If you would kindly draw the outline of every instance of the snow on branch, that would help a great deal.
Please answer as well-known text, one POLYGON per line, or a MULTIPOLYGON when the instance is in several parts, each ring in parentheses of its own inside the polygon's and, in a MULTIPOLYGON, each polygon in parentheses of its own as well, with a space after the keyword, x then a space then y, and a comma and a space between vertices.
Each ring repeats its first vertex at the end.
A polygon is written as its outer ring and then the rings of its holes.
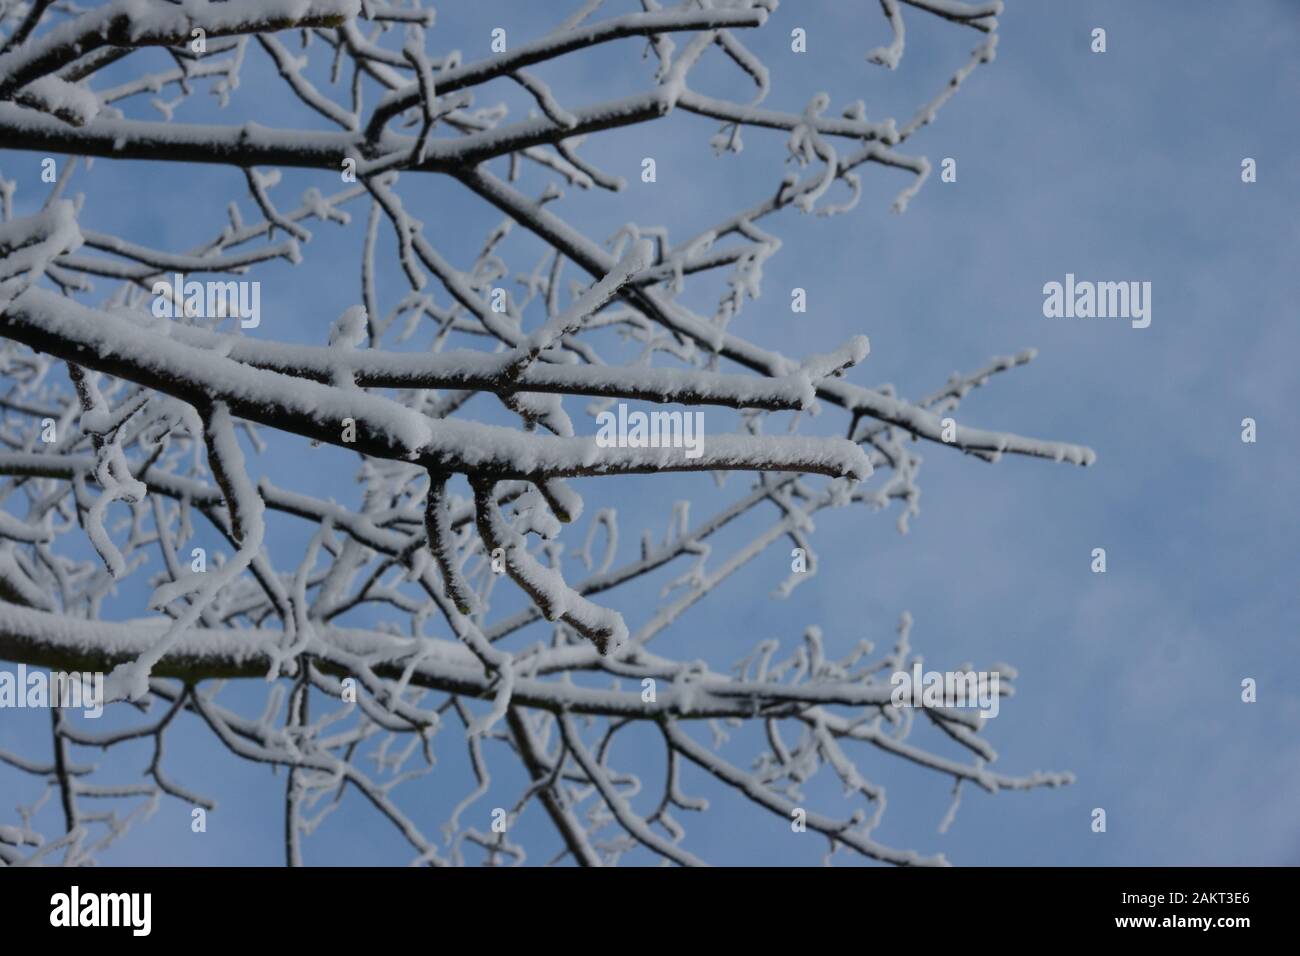
POLYGON ((319 441, 349 447, 380 458, 415 462, 450 471, 535 480, 570 476, 628 474, 670 471, 752 470, 796 471, 862 479, 871 471, 865 456, 855 444, 839 438, 772 438, 729 435, 715 436, 697 457, 689 449, 673 446, 602 448, 594 440, 578 438, 541 438, 498 426, 433 419, 390 399, 255 368, 168 339, 166 324, 140 322, 108 313, 100 313, 40 289, 28 289, 0 317, 0 333, 12 339, 194 404, 222 402, 243 418, 319 441))
POLYGON ((147 3, 142 0, 116 0, 86 13, 0 55, 0 99, 10 98, 16 91, 103 47, 134 48, 148 46, 177 46, 189 43, 197 30, 214 37, 276 31, 293 28, 334 27, 359 13, 359 0, 237 0, 189 2, 183 5, 147 3))

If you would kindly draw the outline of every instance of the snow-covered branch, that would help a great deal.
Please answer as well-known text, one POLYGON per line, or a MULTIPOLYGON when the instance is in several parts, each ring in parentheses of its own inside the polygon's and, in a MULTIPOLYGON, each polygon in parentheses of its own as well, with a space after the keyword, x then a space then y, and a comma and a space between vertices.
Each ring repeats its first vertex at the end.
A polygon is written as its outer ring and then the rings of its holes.
MULTIPOLYGON (((744 799, 839 849, 900 866, 947 862, 879 839, 886 790, 863 773, 864 753, 910 764, 952 786, 997 791, 1068 785, 1068 772, 1002 773, 978 712, 929 701, 899 706, 890 676, 917 663, 905 614, 895 644, 880 651, 860 634, 762 634, 734 666, 711 663, 738 635, 692 634, 692 610, 755 574, 771 577, 759 590, 796 604, 830 556, 818 553, 817 522, 848 524, 891 509, 901 531, 920 515, 917 438, 991 462, 1008 453, 1090 465, 1090 448, 946 419, 991 378, 1031 361, 1033 350, 997 359, 914 400, 863 382, 872 361, 865 333, 815 354, 798 341, 779 350, 746 325, 781 243, 783 215, 848 215, 860 202, 865 171, 906 178, 893 208, 902 212, 931 169, 912 143, 996 52, 998 0, 885 0, 881 46, 862 52, 887 68, 903 60, 911 18, 983 33, 969 59, 920 88, 905 122, 820 93, 794 111, 774 108, 774 80, 750 40, 769 25, 775 1, 583 3, 533 36, 508 23, 483 59, 462 56, 483 43, 444 33, 433 9, 407 0, 112 0, 90 9, 38 1, 0 6, 0 141, 58 168, 52 178, 0 181, 0 661, 107 677, 100 700, 124 718, 109 732, 59 709, 27 753, 0 752, 0 772, 36 789, 0 829, 0 863, 92 863, 166 799, 212 810, 205 782, 173 779, 166 744, 209 733, 235 758, 284 769, 285 862, 314 862, 312 835, 350 790, 397 830, 418 863, 707 862, 684 819, 724 800, 744 799), (659 225, 665 187, 610 236, 583 231, 599 218, 564 201, 567 188, 635 202, 617 152, 592 148, 609 129, 644 129, 649 141, 703 126, 754 200, 686 236, 659 225), (102 216, 87 168, 92 157, 122 165, 141 206, 167 202, 149 183, 153 163, 228 167, 229 194, 185 198, 203 241, 173 249, 167 231, 102 216), (437 836, 416 825, 438 745, 456 734, 471 768, 437 836), (149 746, 138 781, 103 783, 81 753, 135 744, 149 746), (618 51, 645 52, 616 83, 560 86, 570 60, 601 56, 601 76, 618 51), (812 807, 802 788, 819 772, 843 786, 848 808, 812 807), (248 713, 222 690, 226 680, 264 688, 264 707, 248 713), (341 275, 357 285, 324 313, 307 304, 341 275), (240 296, 281 282, 275 322, 240 296), (540 858, 514 822, 527 813, 548 827, 540 858), (209 92, 229 122, 196 121, 195 96, 209 92), (456 203, 473 203, 487 224, 480 240, 456 203), (680 632, 691 634, 688 659, 669 652, 680 632), (726 738, 747 725, 748 754, 726 738), (634 748, 622 727, 650 726, 634 748), (735 99, 712 66, 739 80, 735 99)), ((1009 698, 1015 671, 990 664, 1009 698)))

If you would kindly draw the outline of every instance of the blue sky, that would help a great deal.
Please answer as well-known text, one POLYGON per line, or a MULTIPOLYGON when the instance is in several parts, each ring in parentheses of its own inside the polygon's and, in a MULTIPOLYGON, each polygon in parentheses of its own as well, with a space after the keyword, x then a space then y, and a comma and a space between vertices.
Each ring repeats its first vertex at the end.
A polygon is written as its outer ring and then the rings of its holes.
MULTIPOLYGON (((916 619, 911 641, 931 666, 1008 661, 1020 669, 1017 692, 987 729, 1004 773, 1069 768, 1079 780, 1063 790, 988 795, 969 790, 949 832, 935 832, 949 799, 941 778, 861 751, 863 773, 889 787, 890 805, 877 838, 968 864, 1300 864, 1300 692, 1295 685, 1298 514, 1288 479, 1297 472, 1297 273, 1300 148, 1293 94, 1300 83, 1300 26, 1294 3, 1011 3, 1001 20, 999 50, 905 151, 958 160, 957 183, 932 178, 901 217, 887 211, 906 174, 867 167, 860 207, 832 220, 785 213, 764 223, 785 245, 766 266, 762 299, 748 303, 733 330, 795 356, 828 349, 859 332, 871 337, 872 353, 850 380, 921 396, 958 371, 1034 345, 1039 357, 968 397, 959 422, 1091 445, 1099 459, 1089 470, 1011 457, 991 466, 936 445, 921 446, 921 513, 900 536, 890 514, 827 512, 817 531, 820 573, 782 603, 767 596, 789 568, 785 550, 771 549, 655 646, 727 667, 766 635, 791 643, 812 623, 841 654, 862 636, 887 645, 902 610, 916 619), (1070 272, 1082 279, 1152 282, 1153 323, 1140 331, 1119 320, 1044 319, 1041 286, 1070 272), (808 314, 789 313, 789 288, 808 289, 808 314), (1090 573, 1092 548, 1107 549, 1108 573, 1090 573), (1088 51, 1092 28, 1107 29, 1107 53, 1088 51), (1242 444, 1240 420, 1257 419, 1258 443, 1242 444), (1243 677, 1258 681, 1258 703, 1239 701, 1243 677), (1240 182, 1242 158, 1258 161, 1258 183, 1240 182), (1106 808, 1108 832, 1090 832, 1092 808, 1106 808)), ((785 3, 752 42, 773 74, 769 107, 799 110, 817 90, 832 92, 834 112, 862 97, 869 117, 907 119, 964 61, 980 35, 908 11, 908 53, 892 75, 862 55, 888 38, 875 4, 785 3), (808 29, 809 53, 789 52, 789 29, 808 29)), ((712 156, 710 121, 679 116, 590 141, 584 154, 632 181, 620 196, 569 194, 558 211, 599 240, 627 221, 666 226, 676 241, 771 191, 785 170, 783 136, 751 130, 741 156, 712 156), (657 158, 658 183, 635 181, 643 155, 657 158)), ((188 807, 170 801, 103 863, 280 863, 280 779, 225 755, 204 732, 171 740, 171 774, 221 802, 204 835, 190 835, 188 807)), ((183 248, 211 235, 227 199, 243 195, 237 171, 98 161, 76 185, 88 193, 81 223, 166 248, 183 248)), ((322 343, 331 319, 356 299, 359 232, 314 224, 305 265, 262 270, 264 336, 322 343)), ((688 789, 717 799, 712 812, 688 821, 693 849, 714 863, 818 863, 825 845, 687 775, 688 789)), ((456 264, 466 268, 498 215, 451 182, 406 178, 403 193, 456 264)), ((587 481, 588 509, 618 505, 629 555, 641 525, 663 529, 672 500, 721 501, 707 477, 587 481)), ((561 17, 530 3, 444 3, 430 45, 485 56, 488 30, 505 24, 512 39, 537 36, 561 17)), ((652 69, 629 40, 539 71, 566 104, 642 89, 652 69)), ((408 854, 370 808, 351 798, 308 845, 309 863, 404 862, 408 854)), ((277 82, 253 49, 242 88, 225 114, 198 98, 177 119, 317 126, 316 118, 270 92, 277 82)), ((326 450, 306 469, 299 445, 278 440, 257 462, 260 472, 299 490, 354 501, 354 460, 326 450)), ((453 727, 438 738, 439 766, 407 797, 428 833, 466 790, 464 751, 453 727)), ((0 171, 19 178, 18 214, 41 202, 36 156, 4 151, 0 171)), ((0 748, 31 753, 46 718, 6 711, 0 719, 0 748)), ((747 94, 716 55, 691 80, 703 92, 747 94)), ((619 743, 627 765, 657 767, 655 735, 638 730, 619 743)), ((287 172, 277 200, 338 183, 332 175, 287 172)), ((504 760, 478 815, 516 794, 519 780, 504 760)), ((809 806, 839 810, 838 785, 828 777, 808 786, 809 806)), ((313 529, 286 520, 274 540, 292 557, 313 529)), ((518 236, 511 269, 530 271, 541 249, 518 236)), ((649 610, 634 589, 615 602, 634 626, 649 610)), ((30 785, 0 770, 7 805, 30 796, 30 785)), ((114 607, 138 615, 141 593, 124 587, 114 607)), ((116 772, 129 779, 149 758, 139 749, 116 772)), ((723 754, 747 763, 743 734, 723 754)), ((717 296, 711 289, 691 303, 704 310, 717 296)), ((255 702, 261 687, 235 689, 255 702)))

